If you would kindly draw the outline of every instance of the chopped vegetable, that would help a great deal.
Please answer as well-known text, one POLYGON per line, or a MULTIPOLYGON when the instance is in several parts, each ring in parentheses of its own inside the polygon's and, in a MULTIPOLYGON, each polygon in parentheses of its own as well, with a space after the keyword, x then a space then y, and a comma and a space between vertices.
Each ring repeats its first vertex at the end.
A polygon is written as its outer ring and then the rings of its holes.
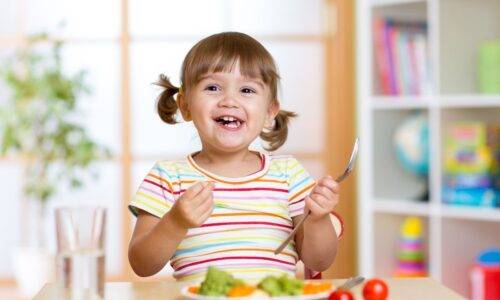
POLYGON ((226 296, 230 290, 234 287, 238 285, 244 285, 243 281, 234 278, 233 276, 226 272, 218 269, 214 267, 209 267, 204 281, 202 282, 198 293, 202 295, 219 296, 226 296))
POLYGON ((269 295, 274 296, 282 295, 281 287, 277 277, 272 276, 268 276, 261 281, 258 286, 261 289, 267 292, 269 295))
POLYGON ((195 286, 188 287, 189 292, 202 295, 213 296, 242 297, 250 296, 255 297, 258 292, 262 293, 260 298, 267 294, 272 297, 279 296, 285 296, 306 295, 315 294, 327 291, 332 288, 332 284, 328 282, 310 282, 304 283, 300 280, 286 275, 285 274, 279 277, 275 276, 267 276, 256 286, 246 284, 240 279, 236 279, 230 274, 214 267, 209 267, 204 280, 199 287, 195 286))
POLYGON ((199 290, 199 287, 197 286, 190 286, 188 289, 189 292, 195 294, 197 294, 199 290))
POLYGON ((268 276, 259 283, 258 287, 268 293, 269 295, 274 296, 299 295, 302 293, 303 284, 300 280, 284 275, 280 276, 282 277, 268 276))
POLYGON ((238 297, 247 296, 253 293, 256 289, 254 286, 244 285, 238 285, 230 289, 227 295, 229 297, 238 297))
POLYGON ((310 294, 314 294, 324 292, 329 290, 332 288, 332 284, 327 282, 311 283, 313 282, 304 284, 302 291, 303 294, 305 295, 310 294))

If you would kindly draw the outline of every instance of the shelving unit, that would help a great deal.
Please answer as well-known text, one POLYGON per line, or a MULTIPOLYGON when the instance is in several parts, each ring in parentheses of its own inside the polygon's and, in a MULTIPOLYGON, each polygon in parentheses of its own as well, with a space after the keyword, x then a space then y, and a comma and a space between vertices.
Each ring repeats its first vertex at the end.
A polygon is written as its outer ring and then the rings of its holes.
POLYGON ((489 40, 500 40, 500 0, 358 0, 357 5, 357 63, 358 129, 361 142, 358 174, 359 266, 361 275, 387 277, 392 276, 396 266, 395 251, 400 225, 406 216, 419 216, 424 223, 424 242, 429 276, 441 282, 465 296, 470 298, 469 283, 469 271, 479 251, 492 246, 500 247, 500 208, 454 207, 442 203, 442 162, 445 130, 450 123, 458 120, 495 122, 500 123, 500 94, 486 95, 477 93, 475 66, 476 52, 480 44, 489 40), (377 89, 378 80, 375 61, 372 24, 375 16, 387 17, 404 21, 422 21, 427 23, 427 47, 429 63, 430 91, 422 95, 385 95, 377 89), (415 111, 423 112, 428 116, 430 161, 429 172, 430 193, 428 201, 423 202, 415 200, 425 186, 425 182, 403 171, 395 159, 392 143, 395 128, 406 116, 415 111))

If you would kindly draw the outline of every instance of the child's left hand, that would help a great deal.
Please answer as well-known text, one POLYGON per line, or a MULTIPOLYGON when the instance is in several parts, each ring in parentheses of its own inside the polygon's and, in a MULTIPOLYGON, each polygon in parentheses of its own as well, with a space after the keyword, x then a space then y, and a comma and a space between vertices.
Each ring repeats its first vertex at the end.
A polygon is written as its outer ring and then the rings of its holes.
POLYGON ((309 218, 313 220, 317 220, 329 214, 333 211, 339 200, 339 194, 340 188, 338 183, 330 176, 326 176, 319 180, 316 185, 311 192, 305 199, 306 211, 310 210, 311 213, 309 218))

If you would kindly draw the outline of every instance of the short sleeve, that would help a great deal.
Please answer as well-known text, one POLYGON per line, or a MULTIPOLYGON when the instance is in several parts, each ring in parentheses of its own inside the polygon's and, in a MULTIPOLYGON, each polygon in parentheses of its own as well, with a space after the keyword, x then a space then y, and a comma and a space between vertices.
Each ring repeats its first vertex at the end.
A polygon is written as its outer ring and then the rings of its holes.
POLYGON ((311 176, 299 162, 294 158, 290 158, 287 162, 287 170, 288 192, 289 213, 291 217, 294 217, 303 214, 305 203, 304 199, 311 191, 315 185, 315 180, 311 176))
POLYGON ((158 163, 156 163, 146 176, 140 185, 136 193, 129 204, 130 211, 136 216, 138 215, 138 208, 160 218, 171 209, 175 201, 174 198, 174 193, 172 189, 172 185, 166 170, 158 163))

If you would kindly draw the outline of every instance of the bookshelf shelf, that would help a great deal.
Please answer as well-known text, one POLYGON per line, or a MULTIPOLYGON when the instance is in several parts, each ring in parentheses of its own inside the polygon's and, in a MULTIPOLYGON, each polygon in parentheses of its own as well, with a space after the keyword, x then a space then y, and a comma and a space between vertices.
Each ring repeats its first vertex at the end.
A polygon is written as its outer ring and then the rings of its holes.
POLYGON ((371 2, 373 7, 377 7, 390 6, 403 4, 425 2, 428 0, 372 0, 371 2))
POLYGON ((375 199, 373 205, 373 210, 378 213, 383 213, 401 215, 408 215, 427 216, 431 215, 431 208, 429 204, 424 202, 417 202, 413 200, 407 199, 375 199))
POLYGON ((427 250, 428 275, 470 299, 470 286, 468 282, 469 268, 474 262, 478 252, 486 248, 500 245, 500 208, 486 208, 448 205, 443 202, 444 165, 443 160, 446 134, 448 127, 458 121, 477 121, 487 123, 500 123, 500 94, 481 94, 477 89, 476 64, 478 48, 486 41, 500 40, 500 1, 494 0, 461 1, 451 0, 359 0, 357 4, 357 62, 358 132, 362 144, 360 148, 358 182, 359 232, 358 237, 360 274, 367 277, 380 276, 392 276, 395 263, 394 249, 399 233, 399 227, 406 216, 419 216, 424 224, 424 241, 427 250), (426 113, 429 132, 429 172, 430 192, 428 202, 415 201, 424 186, 422 181, 404 171, 395 159, 393 141, 394 129, 414 111, 426 113), (396 68, 409 68, 388 63, 390 55, 395 55, 394 45, 400 46, 399 34, 411 40, 411 33, 397 33, 397 24, 414 26, 425 21, 425 77, 413 76, 413 80, 425 79, 425 89, 405 91, 393 88, 395 77, 402 76, 404 84, 415 84, 396 68), (471 242, 464 243, 462 231, 471 236, 471 242), (455 252, 453 256, 446 255, 451 251, 455 252), (386 65, 379 62, 385 58, 386 65), (384 40, 388 45, 380 44, 384 40))
POLYGON ((500 222, 500 208, 494 208, 458 207, 453 206, 443 205, 442 211, 441 213, 443 217, 448 218, 462 219, 479 221, 483 221, 500 222))
POLYGON ((431 97, 411 96, 378 96, 373 98, 371 105, 373 109, 377 110, 392 109, 424 109, 432 106, 435 99, 431 97))
POLYGON ((439 206, 423 202, 418 202, 408 199, 382 199, 378 198, 374 200, 373 207, 373 211, 378 214, 388 214, 404 216, 419 216, 426 217, 433 216, 438 218, 461 219, 475 221, 481 221, 500 222, 500 209, 496 208, 466 207, 457 207, 444 204, 439 206))
POLYGON ((440 97, 440 106, 444 108, 451 108, 470 107, 474 108, 475 107, 500 107, 500 95, 492 95, 476 94, 478 95, 470 94, 464 94, 462 95, 445 95, 440 97))
POLYGON ((372 97, 371 106, 372 110, 386 110, 409 109, 424 109, 433 107, 446 109, 449 108, 478 108, 485 107, 483 108, 491 107, 495 108, 500 106, 500 95, 495 94, 491 95, 479 94, 459 94, 457 95, 427 96, 414 96, 410 95, 394 96, 376 96, 372 97))

